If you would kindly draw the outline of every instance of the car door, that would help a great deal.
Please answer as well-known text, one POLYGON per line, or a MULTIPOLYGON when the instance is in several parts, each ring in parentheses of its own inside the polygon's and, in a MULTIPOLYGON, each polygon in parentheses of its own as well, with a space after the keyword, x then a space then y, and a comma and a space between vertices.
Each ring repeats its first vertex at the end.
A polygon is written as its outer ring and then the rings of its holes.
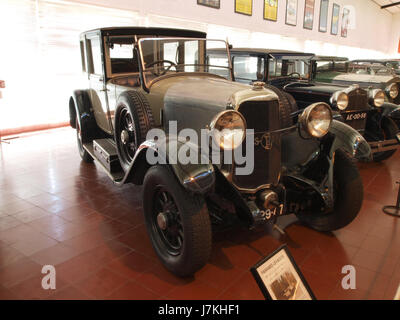
POLYGON ((89 72, 90 94, 94 115, 97 123, 100 128, 110 134, 112 134, 112 127, 108 105, 107 89, 105 83, 105 78, 102 57, 102 51, 100 38, 97 34, 92 36, 88 36, 86 41, 87 47, 89 72))

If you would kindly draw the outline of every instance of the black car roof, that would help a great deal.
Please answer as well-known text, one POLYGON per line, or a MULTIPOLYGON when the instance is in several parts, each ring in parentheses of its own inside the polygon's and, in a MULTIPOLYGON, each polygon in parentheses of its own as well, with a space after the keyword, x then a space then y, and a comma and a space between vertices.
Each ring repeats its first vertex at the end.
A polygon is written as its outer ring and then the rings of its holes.
POLYGON ((248 53, 276 55, 282 54, 283 55, 294 55, 298 56, 299 55, 310 56, 310 55, 314 56, 314 54, 312 53, 307 53, 295 51, 286 50, 278 49, 274 49, 254 48, 233 48, 229 51, 236 53, 234 52, 241 53, 248 53))
POLYGON ((314 60, 328 60, 345 61, 349 61, 349 59, 345 57, 328 56, 315 56, 314 60))
POLYGON ((152 36, 175 37, 202 38, 206 38, 207 33, 199 31, 183 29, 165 28, 140 27, 139 27, 114 27, 100 28, 87 31, 81 34, 96 33, 100 32, 103 36, 112 35, 147 35, 152 36))

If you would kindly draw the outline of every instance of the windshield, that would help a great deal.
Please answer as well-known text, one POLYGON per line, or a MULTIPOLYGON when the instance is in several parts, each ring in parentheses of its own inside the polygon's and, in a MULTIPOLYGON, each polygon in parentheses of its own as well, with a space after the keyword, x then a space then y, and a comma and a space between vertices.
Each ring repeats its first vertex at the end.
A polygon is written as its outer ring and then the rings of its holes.
POLYGON ((393 75, 393 70, 384 66, 384 65, 380 64, 376 63, 378 64, 351 64, 349 67, 349 73, 359 74, 364 75, 393 75))
POLYGON ((160 38, 156 39, 141 39, 139 42, 143 66, 143 72, 146 85, 149 85, 158 77, 171 74, 182 73, 189 73, 194 72, 215 74, 227 79, 231 79, 231 70, 229 60, 229 55, 226 42, 218 40, 192 39, 186 38, 160 38), (217 57, 209 57, 206 53, 208 49, 219 49, 222 53, 217 57))
POLYGON ((309 79, 310 73, 310 60, 306 59, 269 59, 269 78, 273 79, 279 77, 288 77, 288 76, 299 79, 309 79))

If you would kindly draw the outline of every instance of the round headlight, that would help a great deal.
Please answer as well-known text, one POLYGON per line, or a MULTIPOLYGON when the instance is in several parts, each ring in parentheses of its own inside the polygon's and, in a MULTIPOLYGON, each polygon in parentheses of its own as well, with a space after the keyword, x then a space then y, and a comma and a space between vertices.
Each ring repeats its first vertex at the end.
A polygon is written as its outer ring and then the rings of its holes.
POLYGON ((376 107, 382 107, 385 101, 385 93, 380 89, 375 89, 371 91, 370 92, 370 102, 376 107))
POLYGON ((332 112, 330 107, 325 103, 316 103, 309 106, 305 109, 301 115, 299 120, 302 127, 310 136, 317 138, 321 138, 327 134, 330 128, 332 121, 332 112))
POLYGON ((336 92, 332 97, 332 104, 337 106, 339 110, 344 110, 348 107, 349 101, 348 95, 344 92, 336 92))
POLYGON ((399 88, 397 84, 396 83, 392 83, 387 89, 388 92, 390 97, 393 99, 395 99, 399 94, 399 88))
POLYGON ((220 113, 216 115, 211 123, 210 127, 212 131, 212 136, 214 141, 221 149, 228 150, 232 150, 236 148, 241 145, 245 137, 246 123, 245 119, 239 112, 232 110, 228 110, 220 113))

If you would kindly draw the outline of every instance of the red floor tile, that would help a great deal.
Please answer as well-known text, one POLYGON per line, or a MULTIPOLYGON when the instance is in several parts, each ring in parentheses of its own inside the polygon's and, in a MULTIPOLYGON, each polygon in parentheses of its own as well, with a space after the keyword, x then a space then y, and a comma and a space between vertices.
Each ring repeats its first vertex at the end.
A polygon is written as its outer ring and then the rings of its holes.
POLYGON ((79 289, 84 293, 94 298, 103 299, 110 295, 113 291, 127 282, 127 279, 119 275, 118 275, 107 269, 103 268, 75 285, 79 289))
POLYGON ((137 283, 130 281, 114 291, 109 295, 105 297, 107 298, 105 299, 126 300, 155 300, 159 298, 159 296, 147 289, 137 283))

